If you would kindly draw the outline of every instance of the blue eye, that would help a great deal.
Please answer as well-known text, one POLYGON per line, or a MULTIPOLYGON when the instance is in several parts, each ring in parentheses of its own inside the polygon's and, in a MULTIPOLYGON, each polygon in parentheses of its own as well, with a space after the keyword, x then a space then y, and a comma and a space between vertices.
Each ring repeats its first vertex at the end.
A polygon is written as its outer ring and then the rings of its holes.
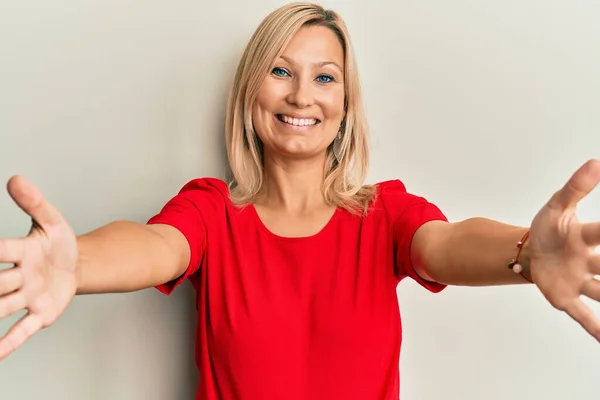
POLYGON ((317 77, 317 81, 320 83, 329 83, 335 80, 334 79, 332 76, 328 75, 319 75, 321 76, 317 77))
POLYGON ((284 69, 279 67, 275 67, 274 69, 273 67, 272 73, 277 76, 283 77, 284 76, 289 75, 288 72, 284 69))

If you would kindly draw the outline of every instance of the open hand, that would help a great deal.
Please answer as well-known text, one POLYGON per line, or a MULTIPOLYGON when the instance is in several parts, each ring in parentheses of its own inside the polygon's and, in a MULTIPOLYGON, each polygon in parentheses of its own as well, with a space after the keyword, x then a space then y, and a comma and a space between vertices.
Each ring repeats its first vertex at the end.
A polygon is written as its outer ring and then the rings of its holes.
POLYGON ((7 186, 9 194, 18 206, 33 219, 30 233, 26 237, 13 239, 0 239, 0 263, 13 263, 14 267, 0 271, 0 320, 22 310, 28 310, 26 314, 12 326, 5 336, 0 339, 0 361, 24 343, 27 339, 40 330, 53 324, 66 308, 76 293, 76 277, 75 273, 78 256, 78 250, 76 237, 72 229, 59 212, 44 197, 41 192, 23 177, 17 176, 10 179, 7 186))
POLYGON ((594 314, 592 309, 581 300, 581 294, 600 303, 600 281, 595 277, 600 275, 600 255, 594 252, 595 247, 600 245, 600 222, 580 223, 575 214, 577 204, 594 189, 600 181, 600 160, 591 160, 578 169, 561 189, 555 193, 534 218, 530 231, 530 263, 532 279, 549 302, 557 309, 566 312, 590 334, 600 342, 600 319, 594 314))

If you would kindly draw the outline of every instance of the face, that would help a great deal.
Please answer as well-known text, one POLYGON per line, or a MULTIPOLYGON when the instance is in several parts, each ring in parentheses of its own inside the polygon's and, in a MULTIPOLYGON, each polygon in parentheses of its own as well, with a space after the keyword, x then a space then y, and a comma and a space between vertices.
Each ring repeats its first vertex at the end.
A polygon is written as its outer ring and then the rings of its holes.
POLYGON ((263 144, 266 157, 307 158, 324 157, 327 148, 336 137, 344 116, 345 87, 343 70, 344 64, 344 54, 342 46, 336 34, 326 27, 315 26, 302 28, 293 38, 285 49, 281 57, 276 60, 271 71, 264 80, 253 108, 253 121, 256 132, 263 144))

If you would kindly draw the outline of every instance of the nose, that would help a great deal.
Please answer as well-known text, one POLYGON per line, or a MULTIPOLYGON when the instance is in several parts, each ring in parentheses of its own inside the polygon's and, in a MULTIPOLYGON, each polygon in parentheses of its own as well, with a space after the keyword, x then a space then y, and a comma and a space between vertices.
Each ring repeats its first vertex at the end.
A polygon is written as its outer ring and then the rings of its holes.
POLYGON ((314 102, 314 95, 312 92, 312 85, 310 80, 302 79, 299 78, 294 80, 291 86, 290 91, 288 95, 287 100, 290 104, 294 105, 299 108, 305 108, 311 106, 314 102))

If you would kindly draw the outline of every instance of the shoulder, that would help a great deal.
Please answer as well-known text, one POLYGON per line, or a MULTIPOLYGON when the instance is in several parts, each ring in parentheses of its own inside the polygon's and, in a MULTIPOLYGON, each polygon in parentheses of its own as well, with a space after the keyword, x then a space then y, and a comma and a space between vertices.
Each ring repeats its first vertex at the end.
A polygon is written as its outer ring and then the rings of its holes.
POLYGON ((399 179, 380 181, 374 185, 377 189, 377 196, 373 205, 373 209, 378 209, 386 213, 391 220, 395 220, 403 215, 422 212, 425 210, 434 210, 439 212, 438 208, 433 204, 423 197, 408 191, 406 185, 399 179))
POLYGON ((405 184, 399 179, 392 180, 388 180, 375 183, 374 185, 377 189, 378 194, 386 196, 392 194, 398 194, 407 192, 405 184))
POLYGON ((202 214, 209 215, 222 212, 230 205, 229 190, 227 183, 220 179, 208 177, 198 178, 190 180, 184 184, 176 194, 167 203, 166 207, 176 205, 180 211, 188 210, 198 212, 202 214))
POLYGON ((199 191, 214 192, 214 194, 228 194, 228 187, 227 183, 222 180, 217 178, 207 177, 201 178, 196 178, 189 181, 183 185, 179 193, 194 191, 199 191))
POLYGON ((408 202, 410 202, 412 198, 417 196, 409 194, 404 183, 398 179, 393 180, 388 180, 375 183, 374 185, 376 189, 377 193, 375 200, 373 204, 374 208, 382 209, 387 211, 391 208, 397 208, 408 202))

